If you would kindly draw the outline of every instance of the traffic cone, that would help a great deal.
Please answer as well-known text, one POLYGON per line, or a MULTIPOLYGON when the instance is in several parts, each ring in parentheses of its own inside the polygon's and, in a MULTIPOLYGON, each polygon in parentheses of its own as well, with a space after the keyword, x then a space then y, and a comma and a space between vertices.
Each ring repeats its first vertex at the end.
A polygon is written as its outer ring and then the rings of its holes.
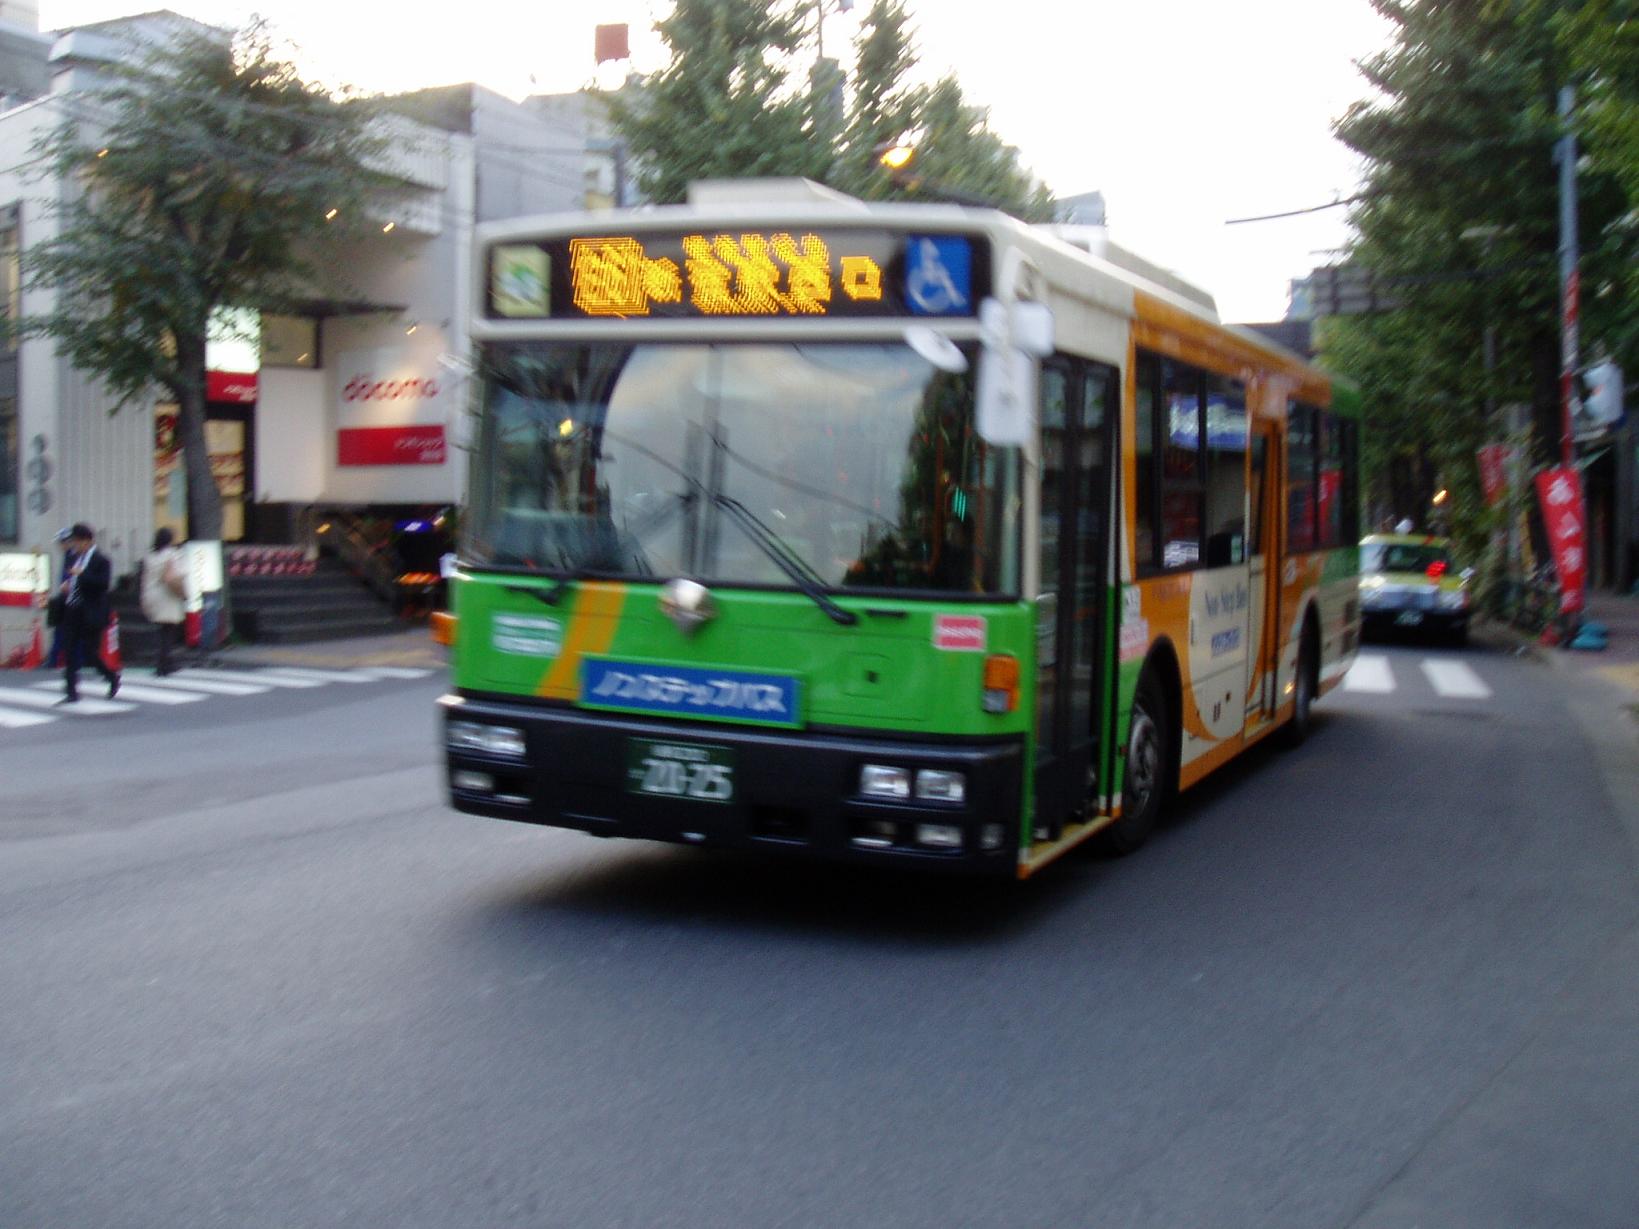
POLYGON ((111 671, 118 673, 123 670, 123 666, 120 645, 118 617, 116 613, 111 615, 110 620, 104 632, 101 656, 104 663, 111 671))
POLYGON ((24 657, 23 668, 32 670, 41 666, 44 661, 44 651, 41 624, 37 616, 33 621, 31 639, 28 649, 24 657))

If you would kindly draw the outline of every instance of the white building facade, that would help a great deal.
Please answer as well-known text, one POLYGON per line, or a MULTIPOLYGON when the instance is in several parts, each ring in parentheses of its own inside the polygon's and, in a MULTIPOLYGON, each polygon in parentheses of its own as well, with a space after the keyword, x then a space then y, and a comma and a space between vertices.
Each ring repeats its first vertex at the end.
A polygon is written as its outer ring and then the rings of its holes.
MULTIPOLYGON (((463 495, 470 381, 468 320, 472 228, 480 220, 585 208, 610 158, 587 145, 589 109, 517 103, 470 83, 404 96, 382 122, 390 143, 384 166, 404 187, 340 261, 345 292, 317 293, 299 317, 232 316, 232 334, 211 345, 207 432, 225 514, 224 539, 230 542, 291 543, 314 513, 347 508, 402 515, 458 503, 463 495)), ((58 529, 78 520, 94 525, 120 576, 132 571, 161 524, 186 532, 182 471, 171 434, 173 409, 161 395, 119 409, 94 376, 73 369, 48 340, 32 338, 0 352, 0 590, 16 587, 28 555, 51 553, 58 529)), ((26 318, 50 309, 50 291, 18 288, 16 255, 55 233, 52 208, 65 185, 38 176, 31 164, 34 142, 70 113, 84 116, 98 71, 191 21, 160 12, 34 38, 48 61, 50 92, 0 112, 0 290, 10 295, 5 309, 26 318)), ((32 612, 0 594, 0 662, 32 612)))

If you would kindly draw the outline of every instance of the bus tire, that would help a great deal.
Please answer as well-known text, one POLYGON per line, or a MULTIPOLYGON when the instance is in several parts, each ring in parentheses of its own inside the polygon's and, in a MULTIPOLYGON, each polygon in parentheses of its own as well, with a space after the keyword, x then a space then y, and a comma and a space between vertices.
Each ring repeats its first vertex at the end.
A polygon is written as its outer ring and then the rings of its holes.
POLYGON ((1103 830, 1099 839, 1099 850, 1114 857, 1130 854, 1143 845, 1154 828, 1168 793, 1166 778, 1168 766, 1172 763, 1170 718, 1165 692, 1154 670, 1146 667, 1138 683, 1130 722, 1123 777, 1122 816, 1103 830))
POLYGON ((1301 745, 1307 738, 1313 727, 1313 704, 1316 697, 1316 682, 1318 675, 1318 640, 1312 623, 1306 622, 1301 639, 1294 680, 1294 711, 1286 730, 1286 745, 1294 748, 1301 745))

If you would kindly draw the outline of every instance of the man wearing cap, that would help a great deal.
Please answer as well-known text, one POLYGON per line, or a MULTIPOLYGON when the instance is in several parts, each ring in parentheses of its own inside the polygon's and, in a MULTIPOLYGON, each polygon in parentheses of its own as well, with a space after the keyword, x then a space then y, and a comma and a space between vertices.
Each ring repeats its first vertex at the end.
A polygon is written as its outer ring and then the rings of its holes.
POLYGON ((99 641, 109 619, 109 593, 112 577, 110 561, 96 548, 94 531, 85 523, 77 523, 69 530, 69 541, 75 557, 60 588, 65 600, 62 619, 65 641, 65 696, 59 703, 73 703, 78 701, 77 677, 80 667, 88 661, 107 679, 109 699, 116 696, 121 677, 102 660, 99 641))

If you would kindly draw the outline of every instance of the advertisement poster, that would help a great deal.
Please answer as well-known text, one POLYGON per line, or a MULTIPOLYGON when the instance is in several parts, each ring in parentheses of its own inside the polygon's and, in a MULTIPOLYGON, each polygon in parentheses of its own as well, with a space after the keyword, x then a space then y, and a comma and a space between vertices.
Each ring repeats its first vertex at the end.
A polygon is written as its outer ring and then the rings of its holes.
POLYGON ((1584 522, 1584 503, 1579 471, 1574 468, 1561 466, 1544 470, 1536 476, 1536 484, 1543 511, 1544 522, 1560 587, 1562 613, 1572 614, 1581 612, 1584 608, 1587 569, 1586 528, 1584 522))

